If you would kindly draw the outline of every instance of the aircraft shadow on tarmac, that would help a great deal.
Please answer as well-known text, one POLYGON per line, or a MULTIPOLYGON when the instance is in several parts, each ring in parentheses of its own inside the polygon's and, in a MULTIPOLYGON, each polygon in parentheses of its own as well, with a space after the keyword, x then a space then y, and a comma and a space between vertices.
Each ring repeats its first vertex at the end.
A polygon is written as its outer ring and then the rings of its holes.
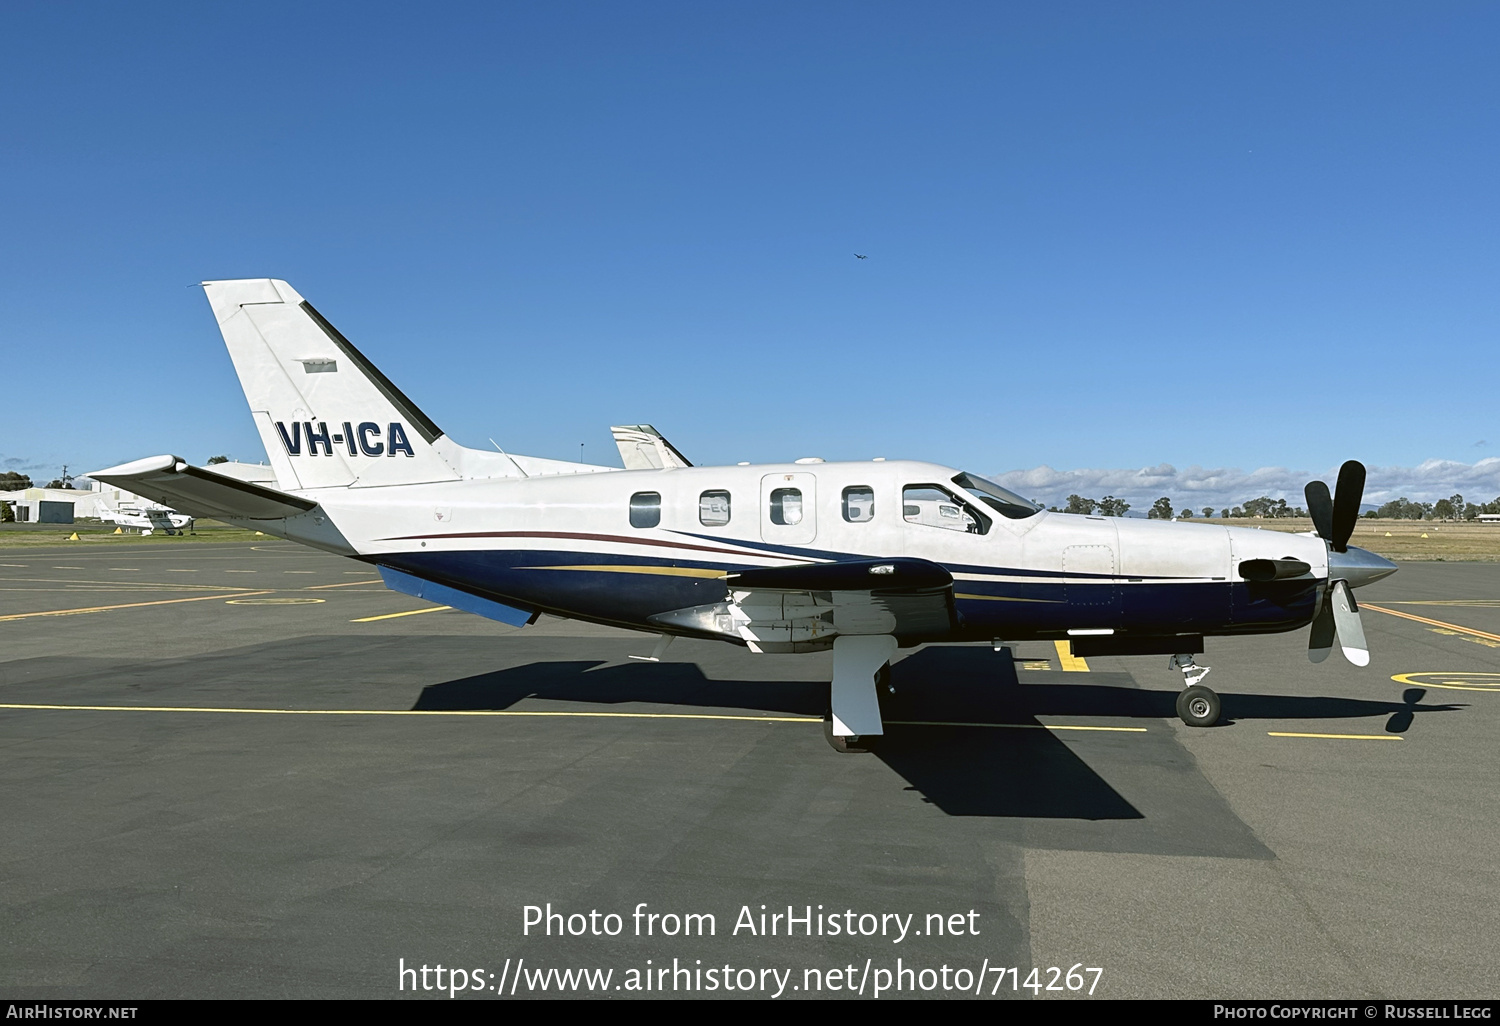
MULTIPOLYGON (((1177 692, 1146 690, 1124 684, 1020 684, 1012 661, 978 647, 934 647, 920 651, 893 667, 896 695, 881 696, 888 733, 871 747, 874 754, 911 783, 927 800, 951 815, 1098 820, 1142 819, 1143 813, 1083 761, 1061 735, 1042 728, 1038 716, 1173 719, 1177 692), (1004 725, 1020 729, 980 729, 952 724, 1004 725)), ((501 710, 528 699, 606 705, 631 703, 802 716, 822 716, 827 706, 827 682, 711 680, 693 663, 606 665, 596 660, 533 663, 427 686, 413 708, 420 710, 501 710)), ((1222 696, 1226 718, 1320 720, 1388 715, 1387 730, 1406 731, 1418 713, 1458 710, 1457 705, 1421 705, 1422 689, 1408 689, 1402 703, 1332 698, 1231 694, 1222 696)), ((1156 743, 1181 748, 1169 734, 1161 733, 1156 743)))

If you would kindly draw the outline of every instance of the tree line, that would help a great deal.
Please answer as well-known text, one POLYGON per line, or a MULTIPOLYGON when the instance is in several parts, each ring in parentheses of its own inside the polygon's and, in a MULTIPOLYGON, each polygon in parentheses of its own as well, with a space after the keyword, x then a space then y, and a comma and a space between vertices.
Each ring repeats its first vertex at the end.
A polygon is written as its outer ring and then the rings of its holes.
MULTIPOLYGON (((1481 513, 1500 514, 1500 496, 1488 503, 1467 502, 1461 494, 1429 503, 1397 498, 1361 515, 1367 519, 1448 520, 1473 520, 1481 513)), ((1254 518, 1305 518, 1309 515, 1303 507, 1289 505, 1286 500, 1262 496, 1233 507, 1218 509, 1217 516, 1223 519, 1254 518)), ((1074 494, 1067 497, 1065 506, 1049 506, 1050 511, 1090 515, 1124 516, 1131 507, 1130 503, 1112 496, 1098 500, 1074 494)), ((1161 497, 1154 502, 1147 514, 1148 519, 1187 519, 1199 516, 1210 518, 1215 515, 1214 506, 1201 506, 1201 513, 1186 505, 1176 513, 1169 497, 1161 497)))

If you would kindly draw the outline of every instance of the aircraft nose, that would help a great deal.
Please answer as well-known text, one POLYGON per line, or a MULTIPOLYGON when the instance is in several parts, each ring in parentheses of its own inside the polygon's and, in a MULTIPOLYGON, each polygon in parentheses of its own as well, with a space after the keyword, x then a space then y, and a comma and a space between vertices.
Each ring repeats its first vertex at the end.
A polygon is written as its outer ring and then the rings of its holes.
POLYGON ((1395 563, 1367 550, 1354 546, 1349 546, 1346 552, 1341 553, 1329 550, 1329 578, 1347 580, 1351 588, 1358 588, 1375 582, 1391 575, 1400 568, 1395 563))

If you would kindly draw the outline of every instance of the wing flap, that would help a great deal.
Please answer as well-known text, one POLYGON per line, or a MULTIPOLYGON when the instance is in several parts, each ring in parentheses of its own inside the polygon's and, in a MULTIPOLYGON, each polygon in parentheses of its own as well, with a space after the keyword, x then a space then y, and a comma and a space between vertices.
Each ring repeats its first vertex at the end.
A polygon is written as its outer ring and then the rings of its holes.
POLYGON ((228 517, 257 520, 272 520, 296 516, 310 511, 317 505, 314 501, 261 485, 243 481, 190 465, 180 458, 168 455, 149 458, 91 473, 89 477, 127 490, 196 517, 228 517))
POLYGON ((726 602, 672 611, 652 618, 657 624, 704 634, 737 637, 759 651, 801 651, 827 647, 836 636, 890 635, 907 640, 939 639, 950 635, 958 623, 951 574, 938 564, 919 559, 897 558, 884 560, 855 560, 741 571, 724 578, 730 592, 726 602))

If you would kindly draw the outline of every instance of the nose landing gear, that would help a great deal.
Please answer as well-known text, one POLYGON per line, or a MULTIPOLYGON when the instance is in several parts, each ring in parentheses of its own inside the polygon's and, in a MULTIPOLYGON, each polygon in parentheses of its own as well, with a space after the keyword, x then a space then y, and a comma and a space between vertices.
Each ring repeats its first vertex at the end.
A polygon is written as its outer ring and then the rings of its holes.
POLYGON ((1185 724, 1190 726, 1207 727, 1214 725, 1219 719, 1221 708, 1219 696, 1211 689, 1198 683, 1211 671, 1209 667, 1197 665, 1192 653, 1181 653, 1171 657, 1167 668, 1181 671, 1184 676, 1185 687, 1176 700, 1176 712, 1185 724))

